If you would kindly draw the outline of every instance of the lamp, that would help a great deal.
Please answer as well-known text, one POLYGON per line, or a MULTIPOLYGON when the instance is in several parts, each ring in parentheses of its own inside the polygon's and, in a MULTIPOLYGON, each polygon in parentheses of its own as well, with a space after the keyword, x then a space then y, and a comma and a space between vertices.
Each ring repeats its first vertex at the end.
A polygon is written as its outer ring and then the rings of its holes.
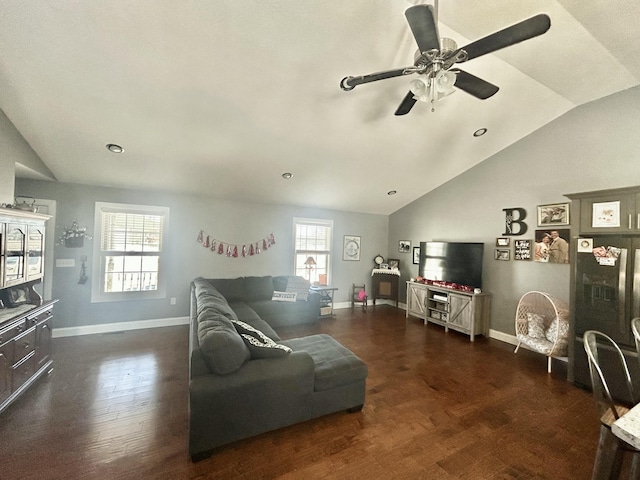
POLYGON ((309 282, 310 281, 311 283, 311 272, 314 266, 316 266, 316 263, 313 257, 309 256, 304 263, 305 267, 308 271, 309 282))
POLYGON ((410 90, 414 95, 414 99, 425 102, 430 102, 432 105, 432 111, 434 111, 434 103, 444 97, 453 93, 456 73, 445 70, 432 70, 427 73, 418 75, 418 78, 411 81, 410 86, 410 90))

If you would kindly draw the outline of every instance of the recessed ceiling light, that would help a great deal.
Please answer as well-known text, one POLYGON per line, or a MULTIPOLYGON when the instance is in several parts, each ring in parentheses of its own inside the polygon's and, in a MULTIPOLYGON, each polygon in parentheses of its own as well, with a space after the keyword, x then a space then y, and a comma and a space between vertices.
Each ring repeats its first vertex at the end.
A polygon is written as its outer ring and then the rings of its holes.
POLYGON ((107 143, 106 148, 113 153, 123 153, 124 149, 124 148, 119 145, 115 144, 108 144, 107 143))
POLYGON ((293 174, 289 172, 286 172, 282 174, 282 178, 287 179, 291 179, 293 176, 293 174))
POLYGON ((396 190, 392 190, 388 192, 387 191, 387 195, 391 196, 396 194, 397 192, 396 190))
POLYGON ((477 130, 473 133, 474 138, 475 137, 479 137, 487 133, 487 128, 481 128, 477 130))

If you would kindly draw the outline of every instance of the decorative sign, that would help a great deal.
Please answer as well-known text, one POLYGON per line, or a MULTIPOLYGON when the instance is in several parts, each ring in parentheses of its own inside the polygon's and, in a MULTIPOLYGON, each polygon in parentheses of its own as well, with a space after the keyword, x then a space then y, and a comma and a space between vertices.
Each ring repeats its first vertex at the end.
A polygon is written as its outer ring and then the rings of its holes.
POLYGON ((524 235, 527 231, 528 227, 524 220, 527 214, 525 209, 516 207, 517 208, 512 208, 502 209, 505 213, 505 233, 502 235, 509 236, 515 236, 524 235))
POLYGON ((514 260, 531 260, 532 256, 532 240, 520 240, 516 239, 514 242, 514 260))

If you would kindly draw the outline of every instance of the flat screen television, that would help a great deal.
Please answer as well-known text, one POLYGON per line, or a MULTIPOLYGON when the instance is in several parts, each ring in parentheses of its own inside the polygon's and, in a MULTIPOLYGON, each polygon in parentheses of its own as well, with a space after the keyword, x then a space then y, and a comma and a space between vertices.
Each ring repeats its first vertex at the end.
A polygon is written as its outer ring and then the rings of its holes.
POLYGON ((419 275, 427 280, 440 281, 476 288, 482 288, 482 267, 484 243, 456 242, 420 242, 420 252, 419 275))

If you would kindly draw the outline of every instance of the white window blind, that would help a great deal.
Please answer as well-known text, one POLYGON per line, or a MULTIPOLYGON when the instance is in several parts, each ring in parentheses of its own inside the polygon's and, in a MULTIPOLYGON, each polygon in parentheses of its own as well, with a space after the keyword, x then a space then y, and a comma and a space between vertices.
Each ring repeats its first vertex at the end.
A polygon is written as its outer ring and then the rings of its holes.
POLYGON ((99 250, 93 254, 98 267, 97 290, 92 287, 92 301, 99 301, 156 297, 150 293, 160 293, 163 282, 162 273, 163 242, 169 209, 165 207, 145 207, 128 205, 100 204, 96 203, 96 225, 99 232, 99 250), (138 291, 141 295, 132 295, 138 291))
POLYGON ((333 221, 330 220, 310 219, 294 219, 295 231, 295 236, 294 243, 295 247, 294 264, 294 274, 308 279, 311 284, 315 282, 329 284, 332 236, 333 221), (311 257, 315 263, 314 265, 305 264, 311 257))

